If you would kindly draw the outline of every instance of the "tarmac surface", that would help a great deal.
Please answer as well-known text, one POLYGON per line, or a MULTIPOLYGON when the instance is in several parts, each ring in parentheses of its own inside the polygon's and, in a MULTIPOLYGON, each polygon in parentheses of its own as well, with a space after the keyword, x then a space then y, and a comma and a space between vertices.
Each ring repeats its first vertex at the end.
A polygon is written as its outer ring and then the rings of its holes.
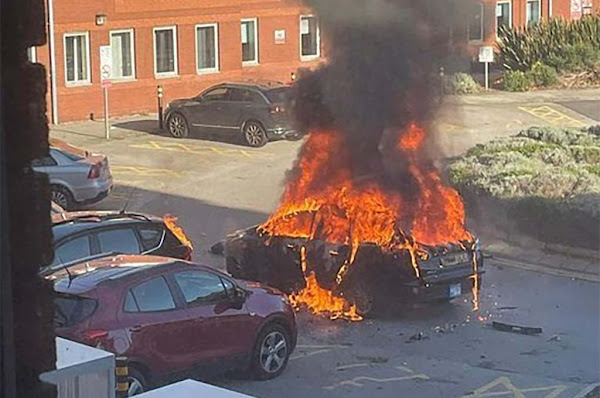
MULTIPOLYGON (((473 312, 470 294, 445 305, 404 308, 390 300, 390 310, 381 318, 354 323, 329 320, 299 312, 299 344, 290 361, 288 369, 277 379, 265 382, 225 378, 214 383, 258 397, 485 397, 576 397, 600 379, 600 287, 596 281, 600 266, 597 259, 577 259, 515 247, 502 242, 484 242, 495 256, 487 259, 479 312, 473 312), (531 336, 498 331, 489 326, 493 320, 543 328, 543 334, 531 336)), ((178 140, 160 133, 153 114, 112 120, 111 140, 104 140, 103 122, 84 122, 53 126, 51 135, 87 149, 108 155, 116 186, 108 199, 87 208, 100 209, 127 209, 160 215, 175 214, 195 245, 194 260, 223 269, 223 258, 208 253, 208 248, 229 233, 264 221, 275 208, 282 193, 286 170, 290 168, 302 143, 281 141, 256 149, 239 145, 236 140, 219 137, 195 137, 178 140)), ((434 125, 442 157, 459 155, 475 144, 511 134, 532 125, 567 126, 585 126, 599 123, 593 111, 600 106, 600 89, 515 94, 495 93, 448 98, 434 125)))

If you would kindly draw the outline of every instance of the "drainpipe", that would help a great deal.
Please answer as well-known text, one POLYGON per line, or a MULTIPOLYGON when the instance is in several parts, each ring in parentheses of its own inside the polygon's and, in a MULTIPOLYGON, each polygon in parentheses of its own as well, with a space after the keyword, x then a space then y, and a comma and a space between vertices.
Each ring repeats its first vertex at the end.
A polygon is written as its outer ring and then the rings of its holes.
POLYGON ((553 0, 548 0, 548 8, 549 6, 548 11, 549 17, 550 19, 553 15, 553 0))
POLYGON ((50 69, 51 85, 51 94, 52 116, 52 123, 56 125, 58 122, 58 108, 56 86, 56 73, 55 50, 54 23, 53 4, 53 0, 47 0, 48 18, 49 46, 50 69))

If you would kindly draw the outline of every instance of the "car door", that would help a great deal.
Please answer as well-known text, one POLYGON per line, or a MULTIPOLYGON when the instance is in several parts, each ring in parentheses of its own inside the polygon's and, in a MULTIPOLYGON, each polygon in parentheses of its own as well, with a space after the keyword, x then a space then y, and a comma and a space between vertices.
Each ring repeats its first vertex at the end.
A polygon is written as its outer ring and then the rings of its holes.
POLYGON ((140 360, 151 368, 157 374, 165 374, 179 371, 191 367, 195 361, 195 356, 189 351, 189 341, 181 336, 185 334, 185 325, 187 318, 187 313, 181 302, 176 300, 164 276, 159 274, 134 283, 126 292, 121 310, 118 316, 119 322, 129 337, 130 343, 130 348, 126 355, 133 360, 140 360))
POLYGON ((225 123, 230 126, 235 127, 239 131, 244 120, 243 120, 242 116, 249 113, 252 103, 252 98, 250 90, 239 88, 231 88, 229 98, 225 123))
POLYGON ((189 319, 188 323, 198 337, 193 340, 191 349, 195 350, 204 363, 223 361, 234 358, 248 352, 249 341, 253 338, 247 327, 250 320, 246 305, 234 305, 227 288, 232 289, 233 285, 217 274, 203 270, 191 269, 182 271, 174 271, 171 276, 179 289, 186 304, 189 319))
POLYGON ((198 129, 206 131, 219 132, 227 129, 222 123, 229 93, 228 87, 224 86, 219 86, 208 91, 202 94, 195 103, 192 108, 187 111, 192 127, 198 129))

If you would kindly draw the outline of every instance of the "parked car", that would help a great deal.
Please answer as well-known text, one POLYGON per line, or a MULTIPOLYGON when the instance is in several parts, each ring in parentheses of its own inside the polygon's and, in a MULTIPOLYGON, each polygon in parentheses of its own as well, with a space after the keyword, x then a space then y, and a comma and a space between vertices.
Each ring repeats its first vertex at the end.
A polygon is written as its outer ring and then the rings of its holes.
POLYGON ((296 344, 297 332, 294 312, 286 297, 277 290, 259 284, 241 282, 209 267, 195 264, 185 261, 156 256, 118 255, 101 258, 62 269, 46 277, 54 280, 55 297, 55 322, 57 335, 127 357, 129 369, 130 396, 145 391, 157 381, 163 381, 185 373, 206 375, 237 369, 250 370, 257 379, 271 379, 282 373, 296 344))
POLYGON ((172 137, 183 138, 194 132, 228 134, 240 137, 245 144, 254 147, 260 147, 265 145, 268 141, 281 138, 296 139, 302 136, 292 127, 292 119, 288 110, 291 87, 280 83, 269 82, 265 83, 224 83, 209 88, 196 97, 171 101, 168 105, 165 114, 166 126, 172 137))
POLYGON ((79 205, 97 202, 108 196, 112 188, 113 182, 107 157, 101 154, 94 154, 57 139, 50 139, 50 147, 48 156, 31 161, 34 170, 48 174, 51 186, 51 192, 52 200, 66 210, 72 210, 79 205))
POLYGON ((305 287, 305 280, 299 259, 301 247, 305 247, 309 271, 314 271, 319 285, 347 299, 354 304, 361 315, 367 315, 379 309, 390 307, 390 300, 402 303, 449 301, 463 295, 470 294, 475 286, 480 289, 485 266, 479 241, 450 243, 439 246, 420 245, 421 255, 413 259, 405 247, 390 249, 368 242, 361 243, 354 254, 349 243, 328 242, 323 240, 261 234, 255 226, 228 235, 224 243, 215 244, 211 251, 225 254, 227 271, 236 278, 264 283, 291 294, 305 287), (349 261, 350 255, 355 257, 340 284, 337 279, 340 269, 349 261), (417 266, 420 273, 414 273, 417 266))
POLYGON ((88 211, 84 212, 69 212, 52 215, 53 225, 52 229, 54 240, 53 244, 55 253, 53 263, 42 271, 47 273, 60 268, 67 264, 104 253, 143 254, 149 254, 160 255, 189 260, 193 250, 192 246, 184 240, 177 237, 178 231, 172 231, 165 223, 164 219, 150 215, 127 212, 105 211, 88 211))

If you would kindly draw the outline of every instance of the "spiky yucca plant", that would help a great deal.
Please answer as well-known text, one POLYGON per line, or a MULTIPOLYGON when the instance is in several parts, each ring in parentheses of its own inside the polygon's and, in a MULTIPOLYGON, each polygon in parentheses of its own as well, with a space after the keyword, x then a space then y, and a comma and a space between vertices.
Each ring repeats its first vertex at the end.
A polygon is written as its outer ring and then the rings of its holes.
POLYGON ((527 28, 509 27, 504 26, 500 28, 498 45, 501 61, 506 69, 511 70, 529 71, 537 62, 555 67, 558 71, 569 71, 580 65, 588 66, 600 60, 600 14, 585 17, 579 20, 567 21, 563 19, 544 20, 527 28))

